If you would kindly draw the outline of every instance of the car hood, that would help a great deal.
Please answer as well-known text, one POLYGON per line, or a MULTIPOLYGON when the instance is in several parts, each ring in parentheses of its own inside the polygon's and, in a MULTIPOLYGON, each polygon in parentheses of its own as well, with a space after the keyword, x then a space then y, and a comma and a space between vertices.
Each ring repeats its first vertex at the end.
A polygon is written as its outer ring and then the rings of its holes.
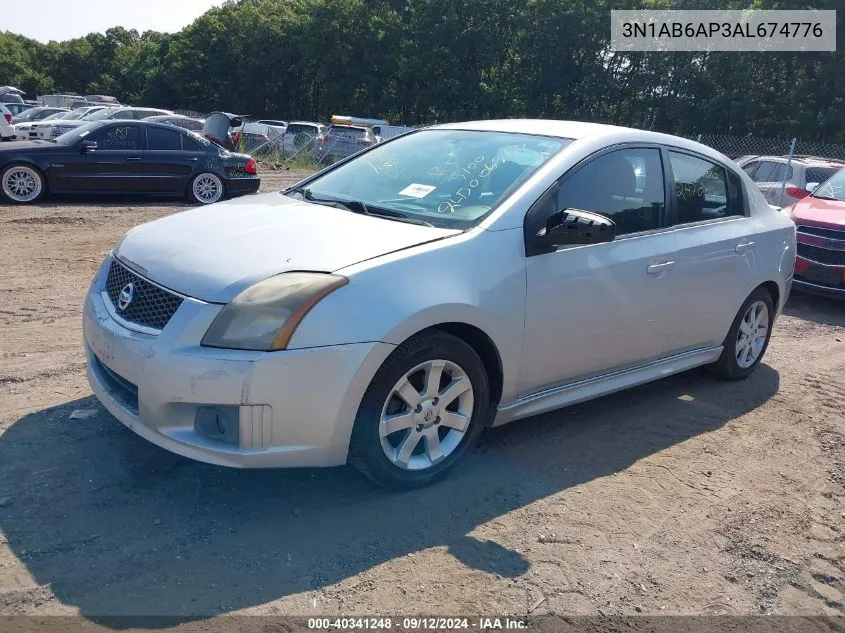
POLYGON ((36 151, 41 151, 56 150, 57 144, 42 140, 26 140, 22 141, 5 142, 0 145, 0 154, 11 153, 22 151, 29 153, 36 151))
POLYGON ((795 223, 845 230, 845 202, 815 198, 811 196, 804 198, 791 207, 790 214, 795 223))
POLYGON ((225 303, 254 283, 276 274, 289 271, 311 271, 332 272, 356 263, 405 248, 455 235, 461 231, 421 226, 357 214, 341 209, 294 200, 279 193, 267 193, 237 199, 172 215, 134 228, 125 235, 116 250, 117 256, 140 273, 159 284, 188 296, 215 303, 225 303))

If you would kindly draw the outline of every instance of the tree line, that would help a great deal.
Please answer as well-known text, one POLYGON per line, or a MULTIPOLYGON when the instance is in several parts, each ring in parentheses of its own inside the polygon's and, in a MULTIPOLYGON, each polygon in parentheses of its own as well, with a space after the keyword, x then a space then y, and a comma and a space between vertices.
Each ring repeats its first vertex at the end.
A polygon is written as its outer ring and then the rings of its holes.
POLYGON ((686 8, 837 9, 838 42, 845 41, 841 0, 768 0, 591 0, 233 0, 212 9, 176 34, 115 28, 66 41, 43 44, 10 32, 0 32, 0 83, 24 88, 29 96, 66 91, 115 95, 125 103, 202 111, 223 110, 259 117, 326 120, 331 114, 376 116, 407 125, 480 118, 519 117, 562 118, 614 123, 680 134, 750 134, 845 142, 845 55, 838 53, 616 53, 610 50, 610 8, 686 8))

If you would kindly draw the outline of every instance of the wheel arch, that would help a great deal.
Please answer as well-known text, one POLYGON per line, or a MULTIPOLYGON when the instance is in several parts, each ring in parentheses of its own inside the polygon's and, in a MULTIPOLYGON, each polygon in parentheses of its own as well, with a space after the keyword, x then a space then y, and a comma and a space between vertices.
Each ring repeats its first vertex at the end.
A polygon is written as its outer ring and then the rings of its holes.
POLYGON ((36 170, 40 175, 42 179, 42 192, 41 196, 49 192, 49 178, 47 170, 30 158, 24 157, 14 157, 0 165, 0 176, 10 167, 17 165, 22 165, 36 170))

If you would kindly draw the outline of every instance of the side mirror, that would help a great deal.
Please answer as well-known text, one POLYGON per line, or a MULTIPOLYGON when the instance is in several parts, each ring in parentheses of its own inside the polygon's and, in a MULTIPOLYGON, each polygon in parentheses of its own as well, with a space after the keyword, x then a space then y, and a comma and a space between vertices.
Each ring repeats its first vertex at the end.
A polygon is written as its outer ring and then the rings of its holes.
POLYGON ((818 188, 821 183, 817 182, 812 182, 807 184, 806 189, 809 193, 812 193, 818 188))
POLYGON ((614 240, 616 227, 613 221, 596 213, 575 209, 566 209, 553 214, 547 219, 546 226, 537 233, 537 241, 540 246, 551 247, 562 245, 583 245, 610 242, 614 240))
POLYGON ((83 140, 80 144, 80 153, 84 154, 93 153, 97 150, 97 141, 83 140))

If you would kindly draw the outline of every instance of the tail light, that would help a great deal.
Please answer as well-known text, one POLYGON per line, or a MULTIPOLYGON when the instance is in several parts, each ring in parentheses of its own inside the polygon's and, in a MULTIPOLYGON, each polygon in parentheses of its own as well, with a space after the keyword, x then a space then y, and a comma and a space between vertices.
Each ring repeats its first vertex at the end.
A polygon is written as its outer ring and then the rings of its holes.
POLYGON ((785 192, 788 195, 793 198, 800 199, 805 197, 809 195, 809 191, 799 187, 786 187, 785 192))
POLYGON ((6 114, 4 114, 5 120, 6 118, 7 123, 11 124, 12 120, 12 115, 8 113, 6 114))
POLYGON ((247 162, 244 168, 244 173, 252 175, 257 175, 257 166, 256 162, 254 158, 250 158, 247 162))

